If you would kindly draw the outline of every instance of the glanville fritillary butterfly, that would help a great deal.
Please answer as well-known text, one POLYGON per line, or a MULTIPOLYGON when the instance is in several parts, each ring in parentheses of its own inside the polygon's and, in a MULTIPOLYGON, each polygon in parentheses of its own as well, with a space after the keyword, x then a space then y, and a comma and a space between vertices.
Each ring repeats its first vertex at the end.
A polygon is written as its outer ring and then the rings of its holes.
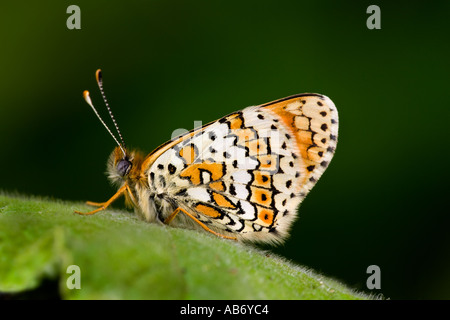
POLYGON ((121 142, 114 135, 101 118, 92 103, 87 90, 83 96, 117 144, 108 161, 108 174, 111 181, 119 186, 117 193, 104 203, 86 202, 99 208, 86 213, 75 212, 90 215, 105 209, 122 194, 135 209, 138 215, 146 221, 178 227, 205 230, 223 238, 250 242, 281 243, 286 239, 290 228, 296 218, 299 205, 324 172, 333 157, 337 142, 338 130, 338 114, 334 103, 326 96, 312 93, 298 94, 261 105, 248 107, 183 134, 163 144, 146 156, 136 150, 128 150, 104 94, 101 70, 97 70, 96 77, 98 85, 121 142))

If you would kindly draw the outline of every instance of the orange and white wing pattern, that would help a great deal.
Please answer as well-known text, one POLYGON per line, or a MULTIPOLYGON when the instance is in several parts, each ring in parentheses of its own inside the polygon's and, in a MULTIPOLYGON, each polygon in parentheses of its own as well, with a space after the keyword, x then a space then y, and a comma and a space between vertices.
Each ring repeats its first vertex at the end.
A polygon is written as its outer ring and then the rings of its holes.
MULTIPOLYGON (((258 106, 249 107, 231 114, 192 132, 179 139, 177 143, 170 143, 159 149, 157 158, 152 161, 145 173, 148 178, 149 188, 154 196, 154 210, 162 221, 177 208, 181 208, 194 216, 214 231, 227 235, 232 235, 241 240, 264 242, 282 242, 286 237, 291 226, 297 215, 298 206, 323 173, 333 156, 336 147, 338 131, 338 115, 334 104, 328 97, 317 94, 300 94, 258 106)), ((189 218, 179 214, 173 222, 178 226, 198 225, 189 218)))

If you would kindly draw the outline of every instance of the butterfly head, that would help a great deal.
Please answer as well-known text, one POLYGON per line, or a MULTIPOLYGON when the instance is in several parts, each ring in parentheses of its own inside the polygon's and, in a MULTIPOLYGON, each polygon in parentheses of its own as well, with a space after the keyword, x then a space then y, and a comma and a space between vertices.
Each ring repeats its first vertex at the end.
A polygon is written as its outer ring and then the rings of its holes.
POLYGON ((140 152, 134 151, 129 152, 128 150, 124 150, 119 146, 114 149, 110 156, 107 167, 107 173, 110 180, 113 184, 121 185, 129 179, 135 179, 139 173, 140 164, 142 163, 142 156, 140 152))

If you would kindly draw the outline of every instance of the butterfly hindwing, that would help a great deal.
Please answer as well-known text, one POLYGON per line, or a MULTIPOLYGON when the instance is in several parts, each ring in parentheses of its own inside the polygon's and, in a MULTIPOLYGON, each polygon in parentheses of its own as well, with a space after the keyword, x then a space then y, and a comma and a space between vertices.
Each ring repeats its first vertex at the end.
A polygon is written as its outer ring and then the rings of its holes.
POLYGON ((270 242, 282 241, 297 215, 297 207, 322 174, 331 159, 336 145, 337 133, 337 112, 331 100, 324 96, 313 94, 305 94, 287 98, 260 106, 250 107, 231 114, 179 138, 176 143, 167 144, 148 169, 149 184, 162 199, 160 209, 163 218, 170 215, 173 210, 180 207, 194 215, 210 228, 224 234, 233 234, 243 239, 270 242))

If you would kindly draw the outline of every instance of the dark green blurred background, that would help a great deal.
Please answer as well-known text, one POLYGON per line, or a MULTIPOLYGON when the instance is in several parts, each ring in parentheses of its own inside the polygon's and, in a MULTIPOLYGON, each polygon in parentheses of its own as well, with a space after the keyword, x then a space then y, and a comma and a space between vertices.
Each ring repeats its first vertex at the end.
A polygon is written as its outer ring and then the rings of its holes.
POLYGON ((449 79, 450 63, 449 29, 450 2, 376 1, 160 1, 52 1, 0 3, 0 146, 1 190, 79 201, 104 201, 114 193, 104 174, 107 157, 114 147, 114 143, 82 98, 82 91, 89 88, 94 103, 107 118, 94 78, 95 69, 102 67, 106 94, 128 144, 148 152, 170 138, 173 130, 178 128, 193 129, 195 119, 207 123, 233 111, 301 92, 319 92, 332 98, 340 112, 340 135, 336 155, 325 174, 303 203, 291 237, 284 245, 273 250, 289 259, 342 281, 354 288, 366 291, 367 267, 373 264, 381 267, 381 290, 371 291, 393 299, 450 299, 450 249, 448 195, 450 174, 448 166, 450 153, 448 140, 450 109, 449 79), (381 30, 366 29, 367 7, 375 3, 381 7, 381 30), (81 7, 81 30, 68 30, 66 9, 71 3, 81 7))

